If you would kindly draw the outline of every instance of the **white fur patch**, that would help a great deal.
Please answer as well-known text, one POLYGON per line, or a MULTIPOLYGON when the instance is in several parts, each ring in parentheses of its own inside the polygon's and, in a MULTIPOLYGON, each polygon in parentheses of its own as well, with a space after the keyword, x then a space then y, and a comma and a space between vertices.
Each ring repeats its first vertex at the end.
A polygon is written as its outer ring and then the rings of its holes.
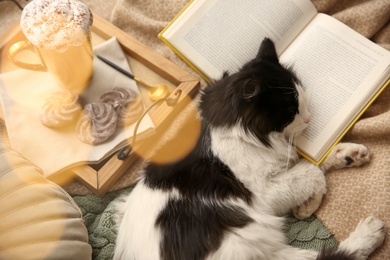
POLYGON ((159 259, 159 249, 161 237, 160 231, 155 228, 155 224, 157 217, 171 196, 176 197, 178 192, 167 193, 157 189, 153 190, 145 186, 141 180, 131 192, 122 208, 124 211, 122 221, 119 225, 117 241, 114 259, 119 260, 126 259, 159 259))
POLYGON ((285 170, 285 165, 289 156, 295 160, 299 157, 294 149, 289 155, 287 152, 289 145, 290 145, 281 133, 272 133, 270 136, 271 147, 268 147, 261 143, 256 137, 245 132, 240 125, 229 128, 211 128, 211 137, 212 141, 211 146, 212 152, 222 160, 233 171, 237 178, 245 184, 250 190, 255 191, 265 183, 265 179, 268 175, 272 175, 285 170))

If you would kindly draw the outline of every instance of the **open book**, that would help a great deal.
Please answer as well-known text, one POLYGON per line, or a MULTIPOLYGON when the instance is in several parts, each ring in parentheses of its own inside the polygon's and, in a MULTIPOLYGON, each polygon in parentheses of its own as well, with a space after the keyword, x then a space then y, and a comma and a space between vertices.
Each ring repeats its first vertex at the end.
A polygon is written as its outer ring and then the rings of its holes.
POLYGON ((195 0, 190 2, 166 28, 158 36, 207 81, 220 78, 224 71, 234 72, 255 56, 264 37, 269 37, 274 41, 281 64, 291 65, 305 88, 310 100, 309 109, 312 115, 311 122, 306 130, 296 141, 296 146, 304 157, 316 164, 320 164, 333 147, 345 134, 374 100, 390 83, 390 52, 377 45, 337 20, 325 14, 318 13, 313 4, 307 0, 289 0, 237 1, 215 0, 195 0))

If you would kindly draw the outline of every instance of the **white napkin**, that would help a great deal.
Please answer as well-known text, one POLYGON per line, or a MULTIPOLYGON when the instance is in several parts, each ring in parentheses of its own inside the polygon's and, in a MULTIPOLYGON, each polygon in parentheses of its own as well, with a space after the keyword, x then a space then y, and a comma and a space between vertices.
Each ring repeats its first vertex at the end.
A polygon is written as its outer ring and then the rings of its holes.
MULTIPOLYGON (((46 97, 49 93, 61 89, 49 73, 19 69, 0 75, 0 93, 4 116, 9 137, 12 148, 20 153, 43 170, 45 176, 49 176, 60 171, 68 169, 73 166, 83 163, 96 163, 102 160, 125 145, 127 140, 132 137, 135 124, 124 128, 117 128, 115 134, 102 144, 96 145, 86 144, 79 140, 75 128, 76 123, 66 127, 57 129, 44 127, 39 120, 39 114, 46 97)), ((99 100, 100 95, 117 87, 131 88, 139 93, 136 82, 110 67, 95 57, 94 62, 94 74, 88 87, 81 96, 84 104, 99 100)), ((126 70, 130 71, 129 65, 123 52, 115 37, 94 48, 94 53, 105 57, 126 70)), ((137 133, 152 133, 154 128, 151 118, 147 115, 142 120, 137 133)))

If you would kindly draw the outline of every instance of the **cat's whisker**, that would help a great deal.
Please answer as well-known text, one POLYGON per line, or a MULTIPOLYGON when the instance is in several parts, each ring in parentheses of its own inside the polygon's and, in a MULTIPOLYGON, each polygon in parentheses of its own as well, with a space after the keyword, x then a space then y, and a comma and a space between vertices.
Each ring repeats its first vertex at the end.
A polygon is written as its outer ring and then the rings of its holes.
POLYGON ((313 94, 313 91, 307 91, 305 92, 306 96, 306 101, 309 105, 313 94))
POLYGON ((273 88, 278 89, 283 89, 294 90, 290 87, 283 87, 273 86, 273 88))
POLYGON ((288 144, 287 157, 286 168, 286 172, 287 172, 290 166, 289 165, 291 157, 291 154, 293 146, 293 141, 295 137, 295 133, 293 134, 289 137, 288 142, 289 146, 288 144))

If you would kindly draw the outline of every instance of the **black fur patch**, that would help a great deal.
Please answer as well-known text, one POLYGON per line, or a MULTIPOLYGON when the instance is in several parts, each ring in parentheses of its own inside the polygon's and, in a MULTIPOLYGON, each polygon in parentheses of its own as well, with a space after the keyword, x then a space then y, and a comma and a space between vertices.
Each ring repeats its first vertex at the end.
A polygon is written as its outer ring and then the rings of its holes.
POLYGON ((354 161, 351 157, 347 156, 345 157, 346 163, 346 165, 351 165, 354 161))
POLYGON ((165 260, 182 260, 180 259, 193 260, 203 259, 209 254, 217 250, 222 242, 224 233, 233 228, 240 228, 252 221, 239 207, 230 207, 205 203, 201 197, 197 198, 196 197, 190 200, 170 200, 166 208, 162 211, 157 220, 156 226, 160 228, 162 232, 162 240, 160 246, 161 258, 165 260))
POLYGON ((245 201, 249 204, 251 203, 252 195, 250 191, 237 179, 228 167, 224 164, 215 156, 209 150, 211 143, 208 129, 203 125, 201 135, 196 146, 189 155, 182 160, 174 163, 163 165, 151 163, 146 169, 145 180, 145 184, 154 189, 170 190, 174 188, 178 190, 185 197, 190 199, 198 196, 213 200, 224 200, 230 198, 239 198, 245 201))
POLYGON ((317 260, 356 260, 356 256, 355 255, 341 250, 337 250, 336 252, 325 251, 321 252, 317 258, 317 260))

